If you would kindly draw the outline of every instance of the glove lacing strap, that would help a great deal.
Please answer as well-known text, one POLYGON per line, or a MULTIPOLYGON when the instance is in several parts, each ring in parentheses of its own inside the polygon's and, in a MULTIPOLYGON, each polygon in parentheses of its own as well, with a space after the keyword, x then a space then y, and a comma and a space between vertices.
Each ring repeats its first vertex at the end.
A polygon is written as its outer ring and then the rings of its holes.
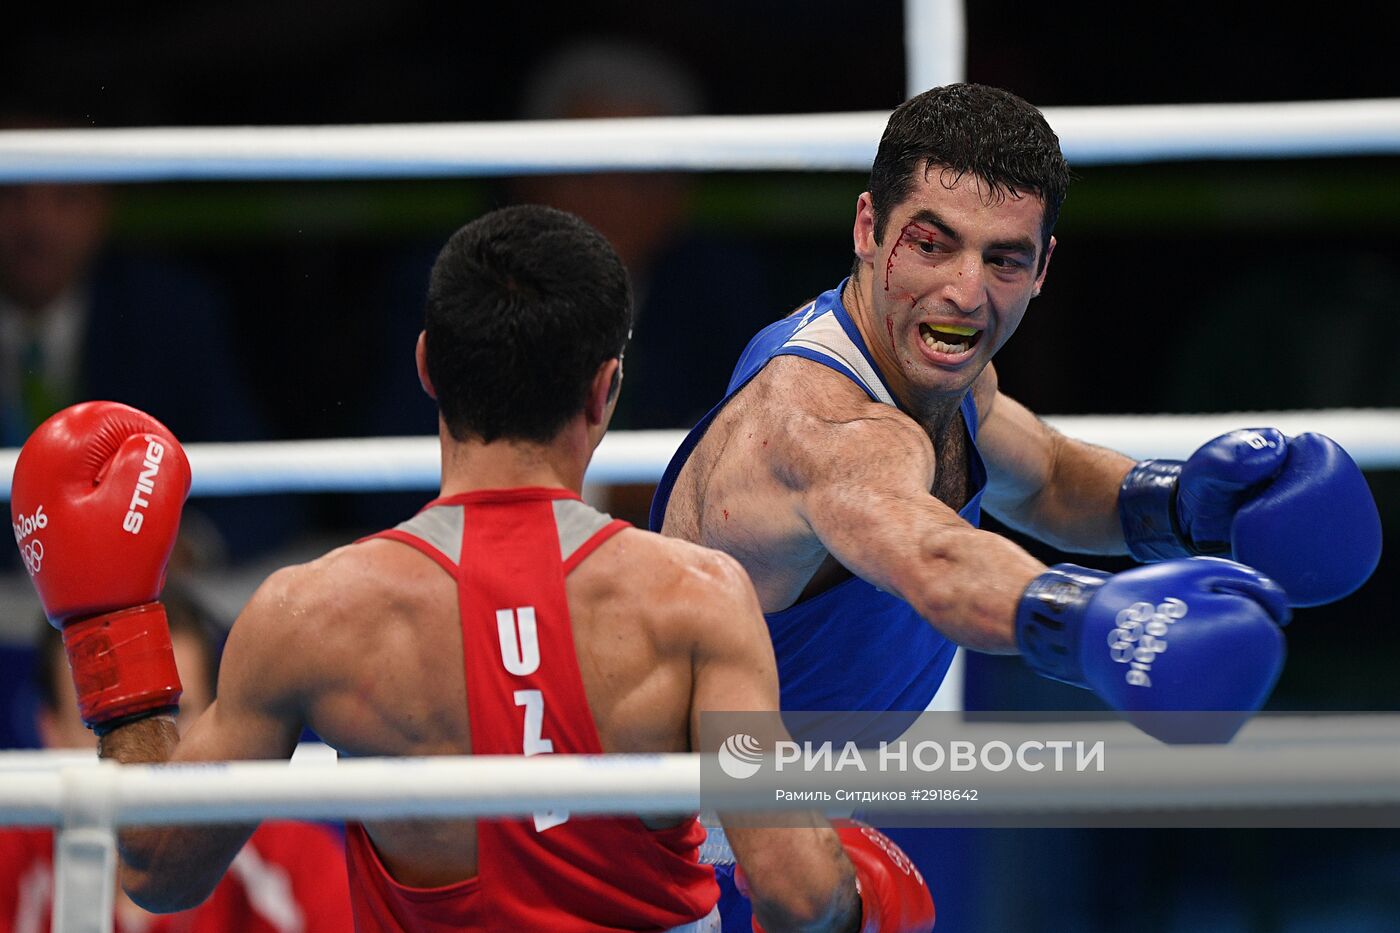
POLYGON ((1016 623, 1016 635, 1019 648, 1027 663, 1041 675, 1076 686, 1086 687, 1079 653, 1080 629, 1078 622, 1089 602, 1110 577, 1107 573, 1065 563, 1056 565, 1037 577, 1025 590, 1018 605, 1016 623))
POLYGON ((181 688, 164 607, 157 600, 113 612, 64 622, 63 639, 83 721, 99 736, 129 722, 155 715, 166 715, 178 708, 181 688))
POLYGON ((1141 563, 1196 556, 1201 553, 1194 548, 1181 527, 1177 511, 1177 490, 1183 462, 1174 460, 1146 460, 1138 462, 1128 473, 1119 488, 1118 508, 1121 525, 1130 554, 1141 563))

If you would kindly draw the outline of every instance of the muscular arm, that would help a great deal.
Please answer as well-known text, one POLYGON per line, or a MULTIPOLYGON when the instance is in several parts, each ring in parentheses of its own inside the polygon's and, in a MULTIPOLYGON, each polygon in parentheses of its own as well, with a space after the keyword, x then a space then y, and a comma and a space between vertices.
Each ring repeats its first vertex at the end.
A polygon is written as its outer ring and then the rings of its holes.
MULTIPOLYGON (((852 868, 831 825, 816 812, 759 815, 757 827, 752 814, 719 814, 731 845, 748 878, 756 915, 769 932, 856 930, 861 914, 852 868)), ((700 551, 705 557, 692 604, 695 608, 691 723, 692 747, 711 753, 718 749, 699 747, 701 713, 711 711, 778 711, 778 684, 773 651, 757 599, 745 573, 735 561, 716 552, 700 551)))
MULTIPOLYGON (((287 641, 295 633, 283 615, 297 568, 275 574, 260 588, 232 628, 220 669, 218 699, 204 712, 181 741, 168 717, 148 719, 116 729, 101 739, 101 756, 125 764, 290 758, 301 730, 301 719, 294 689, 297 653, 287 641)), ((248 824, 121 830, 118 840, 121 884, 136 903, 150 911, 168 912, 191 908, 206 899, 257 825, 248 824)))
POLYGON ((1014 617, 1020 594, 1046 568, 1009 539, 974 528, 929 492, 934 480, 935 452, 924 430, 900 411, 855 395, 847 380, 814 367, 806 367, 808 409, 789 420, 769 462, 793 498, 795 509, 828 552, 851 572, 906 601, 942 633, 957 643, 983 652, 1015 652, 1014 617))
POLYGON ((987 510, 1011 526, 1064 550, 1086 553, 1124 554, 1126 549, 1117 509, 1118 488, 1134 462, 1121 454, 1064 436, 1044 423, 1021 404, 999 392, 994 369, 990 365, 973 388, 981 417, 978 444, 989 470, 989 483, 984 500, 987 510))

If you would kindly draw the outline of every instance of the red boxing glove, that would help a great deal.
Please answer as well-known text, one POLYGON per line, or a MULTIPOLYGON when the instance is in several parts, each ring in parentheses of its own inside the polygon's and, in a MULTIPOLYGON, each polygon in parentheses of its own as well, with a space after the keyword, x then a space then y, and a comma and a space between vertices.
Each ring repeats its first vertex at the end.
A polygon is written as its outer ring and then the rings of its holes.
POLYGON ((12 522, 17 543, 49 620, 62 631, 84 721, 100 734, 128 721, 176 708, 181 692, 163 606, 158 601, 190 482, 190 469, 182 448, 168 429, 147 414, 114 402, 86 402, 63 410, 45 421, 27 440, 16 463, 11 496, 12 522))
POLYGON ((862 933, 928 933, 935 924, 935 909, 931 894, 921 874, 902 850, 879 830, 854 820, 839 819, 831 821, 854 868, 862 904, 862 933))
MULTIPOLYGON (((929 889, 914 864, 895 843, 877 829, 855 820, 837 819, 831 821, 854 868, 858 890, 862 904, 861 933, 927 933, 934 928, 935 909, 929 889)), ((741 893, 748 895, 747 881, 741 869, 736 874, 736 884, 741 893)), ((751 925, 755 933, 765 933, 758 920, 754 918, 751 925)))

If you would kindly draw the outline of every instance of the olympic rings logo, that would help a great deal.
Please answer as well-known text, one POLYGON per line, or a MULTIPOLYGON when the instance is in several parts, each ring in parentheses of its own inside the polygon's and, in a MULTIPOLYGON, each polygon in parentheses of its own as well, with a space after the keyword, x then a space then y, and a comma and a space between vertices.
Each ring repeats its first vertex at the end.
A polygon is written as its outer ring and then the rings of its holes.
POLYGON ((42 542, 37 539, 21 546, 20 550, 22 559, 26 569, 31 577, 37 574, 40 570, 44 553, 42 542))
POLYGON ((1169 598, 1158 606, 1145 602, 1138 602, 1119 612, 1115 619, 1116 627, 1109 632, 1107 639, 1114 660, 1124 664, 1131 660, 1135 650, 1140 647, 1159 653, 1166 649, 1165 637, 1170 626, 1187 614, 1189 606, 1178 598, 1169 598))
POLYGON ((1157 655, 1168 650, 1167 635, 1171 625, 1188 614, 1189 607, 1183 600, 1172 597, 1155 606, 1147 602, 1137 602, 1119 612, 1115 619, 1116 626, 1107 634, 1107 643, 1112 661, 1130 666, 1124 680, 1131 685, 1151 687, 1150 671, 1157 655))

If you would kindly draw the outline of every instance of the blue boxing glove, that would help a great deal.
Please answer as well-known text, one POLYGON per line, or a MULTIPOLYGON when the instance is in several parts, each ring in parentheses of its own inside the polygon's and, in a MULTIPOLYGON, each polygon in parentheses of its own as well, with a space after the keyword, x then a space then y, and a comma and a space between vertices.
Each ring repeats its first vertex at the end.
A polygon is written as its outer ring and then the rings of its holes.
POLYGON ((1016 615, 1017 643, 1028 664, 1041 675, 1088 689, 1145 731, 1165 741, 1227 742, 1267 699, 1283 665, 1285 650, 1281 628, 1291 616, 1286 595, 1276 583, 1249 567, 1226 560, 1205 557, 1167 561, 1113 575, 1068 564, 1056 565, 1035 579, 1022 594, 1016 615), (1216 711, 1195 716, 1167 715, 1177 711, 1216 711))
POLYGON ((1227 433, 1203 445, 1186 461, 1151 460, 1139 462, 1122 482, 1118 502, 1121 522, 1130 553, 1141 562, 1201 555, 1223 556, 1254 566, 1282 584, 1293 606, 1312 606, 1335 601, 1355 591, 1367 580, 1379 562, 1382 530, 1376 505, 1360 469, 1339 445, 1323 435, 1307 433, 1290 439, 1275 429, 1246 429, 1227 433))

